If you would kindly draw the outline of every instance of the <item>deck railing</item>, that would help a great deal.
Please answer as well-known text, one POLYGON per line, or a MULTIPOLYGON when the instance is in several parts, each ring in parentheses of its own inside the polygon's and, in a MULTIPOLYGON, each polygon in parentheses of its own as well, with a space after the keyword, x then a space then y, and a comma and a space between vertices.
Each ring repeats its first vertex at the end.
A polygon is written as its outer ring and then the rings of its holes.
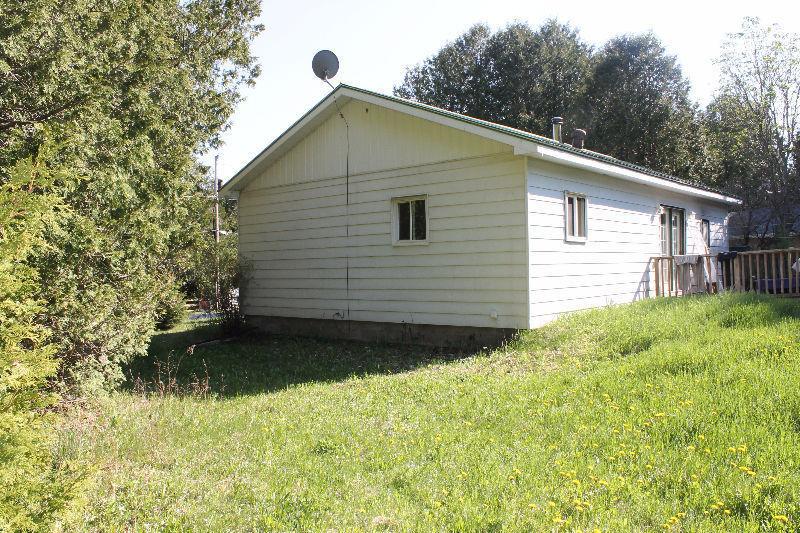
POLYGON ((741 292, 749 291, 779 296, 800 297, 800 248, 750 251, 726 254, 700 254, 692 256, 659 256, 651 258, 655 285, 655 296, 678 296, 701 293, 715 293, 727 290, 741 292))
POLYGON ((681 263, 681 258, 686 256, 657 256, 651 258, 653 269, 655 288, 655 296, 680 296, 701 293, 715 293, 722 289, 717 281, 714 269, 716 265, 716 256, 709 254, 698 254, 696 263, 681 263))
POLYGON ((800 248, 790 248, 786 249, 740 252, 731 260, 734 271, 733 288, 738 291, 748 291, 787 296, 800 296, 800 248))

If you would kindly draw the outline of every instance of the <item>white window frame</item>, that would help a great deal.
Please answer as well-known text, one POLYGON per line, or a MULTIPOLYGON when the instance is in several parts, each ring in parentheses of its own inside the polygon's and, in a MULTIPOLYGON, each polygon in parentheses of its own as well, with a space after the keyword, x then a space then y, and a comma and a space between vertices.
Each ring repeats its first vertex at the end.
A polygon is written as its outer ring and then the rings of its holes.
POLYGON ((588 220, 589 216, 589 201, 587 195, 571 191, 565 190, 563 199, 564 209, 564 241, 569 242, 583 243, 587 242, 589 234, 588 220), (573 198, 573 215, 577 231, 577 224, 579 219, 578 214, 578 198, 583 199, 585 208, 583 220, 583 236, 575 235, 569 235, 569 198, 573 198))
POLYGON ((667 256, 667 257, 686 254, 688 252, 689 246, 687 231, 688 225, 688 218, 686 208, 664 204, 660 204, 659 226, 662 256, 667 256), (678 246, 683 252, 676 254, 673 248, 673 242, 672 223, 671 219, 674 212, 681 212, 682 225, 677 227, 681 237, 678 241, 678 246), (664 253, 664 238, 666 238, 666 242, 669 253, 664 253), (664 215, 664 222, 661 221, 661 215, 664 215), (666 237, 663 233, 666 225, 666 237))
MULTIPOLYGON (((411 196, 395 197, 391 199, 391 224, 392 242, 393 246, 406 246, 425 245, 429 244, 430 231, 428 194, 420 194, 411 196), (425 206, 426 239, 422 240, 414 240, 416 239, 402 240, 399 239, 399 218, 398 205, 402 203, 412 202, 418 200, 425 200, 425 206)), ((411 221, 410 234, 413 238, 414 230, 413 214, 410 215, 411 221)))
POLYGON ((710 252, 712 245, 711 232, 711 228, 710 219, 704 218, 700 218, 700 229, 701 237, 704 243, 707 247, 710 252))

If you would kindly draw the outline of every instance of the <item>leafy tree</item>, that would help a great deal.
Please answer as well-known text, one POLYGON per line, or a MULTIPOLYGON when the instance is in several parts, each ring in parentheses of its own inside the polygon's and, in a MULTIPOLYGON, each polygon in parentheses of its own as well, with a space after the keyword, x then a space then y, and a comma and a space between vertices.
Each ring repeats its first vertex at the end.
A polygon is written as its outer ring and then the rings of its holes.
POLYGON ((493 34, 485 24, 475 25, 464 34, 419 65, 412 68, 406 73, 403 83, 394 88, 396 95, 472 116, 546 135, 549 134, 551 117, 560 115, 573 124, 577 123, 590 73, 591 48, 580 39, 577 31, 568 25, 550 19, 537 30, 523 23, 514 23, 493 34))
POLYGON ((240 331, 244 321, 240 304, 238 289, 243 285, 242 281, 249 273, 249 265, 238 256, 238 236, 234 232, 222 235, 219 242, 209 239, 199 242, 188 262, 186 274, 199 297, 209 302, 212 309, 219 314, 218 321, 224 334, 228 334, 240 331))
POLYGON ((651 33, 637 35, 625 35, 610 40, 597 54, 586 103, 591 120, 587 129, 592 149, 635 163, 683 177, 702 176, 708 170, 709 160, 704 150, 704 139, 696 109, 689 96, 689 84, 683 75, 675 57, 668 55, 659 40, 651 33))
POLYGON ((37 274, 37 296, 44 304, 41 323, 49 328, 65 382, 86 387, 106 386, 121 379, 120 364, 145 350, 153 328, 158 294, 169 290, 175 264, 201 233, 197 216, 208 203, 201 186, 205 170, 196 164, 196 155, 214 146, 239 98, 241 84, 251 83, 259 71, 248 47, 253 36, 262 28, 254 22, 259 13, 259 0, 102 0, 78 0, 65 9, 62 2, 51 0, 0 0, 4 23, 0 44, 0 182, 7 182, 12 165, 36 152, 43 142, 44 125, 59 147, 52 163, 71 172, 58 191, 67 209, 57 230, 45 234, 46 243, 25 261, 37 274))
POLYGON ((800 168, 798 164, 800 127, 800 35, 784 32, 777 25, 765 26, 756 18, 747 18, 740 32, 731 34, 723 46, 719 64, 722 78, 719 92, 707 109, 706 118, 711 135, 711 146, 720 163, 720 171, 716 178, 717 183, 743 199, 743 211, 738 218, 746 245, 755 236, 760 246, 767 245, 766 231, 774 228, 778 237, 787 235, 800 214, 800 168), (756 234, 756 227, 762 228, 760 234, 756 234))

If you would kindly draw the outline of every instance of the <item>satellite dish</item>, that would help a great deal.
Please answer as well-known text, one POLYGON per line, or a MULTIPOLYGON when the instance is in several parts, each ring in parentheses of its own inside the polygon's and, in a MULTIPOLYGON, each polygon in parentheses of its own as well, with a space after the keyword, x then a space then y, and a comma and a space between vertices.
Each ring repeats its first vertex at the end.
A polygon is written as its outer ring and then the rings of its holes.
POLYGON ((337 74, 339 67, 339 62, 337 57, 331 50, 321 50, 315 54, 312 60, 312 69, 315 75, 322 80, 327 82, 328 79, 332 78, 337 74))

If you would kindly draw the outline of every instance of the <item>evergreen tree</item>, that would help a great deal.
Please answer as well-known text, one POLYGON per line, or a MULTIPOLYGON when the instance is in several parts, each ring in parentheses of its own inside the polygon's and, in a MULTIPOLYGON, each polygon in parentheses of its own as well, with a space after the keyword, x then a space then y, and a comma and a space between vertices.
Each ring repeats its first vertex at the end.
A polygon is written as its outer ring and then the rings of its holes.
POLYGON ((589 140, 587 144, 594 150, 657 170, 684 177, 700 177, 708 170, 708 159, 704 151, 703 133, 696 109, 689 96, 690 85, 683 75, 675 57, 668 55, 659 40, 652 33, 638 35, 627 35, 612 39, 597 54, 586 102, 590 122, 587 128, 589 140))
POLYGON ((261 27, 254 22, 259 13, 259 0, 110 0, 78 0, 66 8, 56 0, 0 0, 3 23, 0 65, 0 183, 7 182, 14 164, 37 153, 47 135, 59 147, 48 164, 70 170, 70 177, 61 181, 57 192, 67 207, 57 230, 43 235, 47 243, 25 260, 37 272, 38 297, 44 304, 41 322, 50 329, 65 381, 85 388, 110 385, 121 379, 120 364, 133 356, 144 353, 153 327, 157 297, 174 283, 174 263, 201 230, 197 222, 207 200, 202 185, 205 172, 197 163, 197 155, 213 147, 240 97, 239 89, 259 73, 248 44, 261 27))
POLYGON ((579 117, 590 72, 591 48, 581 40, 577 31, 565 24, 550 19, 536 31, 523 23, 514 23, 493 34, 486 25, 477 25, 421 64, 408 71, 402 84, 395 88, 396 95, 464 114, 545 135, 549 134, 551 117, 561 116, 574 125, 579 117))

